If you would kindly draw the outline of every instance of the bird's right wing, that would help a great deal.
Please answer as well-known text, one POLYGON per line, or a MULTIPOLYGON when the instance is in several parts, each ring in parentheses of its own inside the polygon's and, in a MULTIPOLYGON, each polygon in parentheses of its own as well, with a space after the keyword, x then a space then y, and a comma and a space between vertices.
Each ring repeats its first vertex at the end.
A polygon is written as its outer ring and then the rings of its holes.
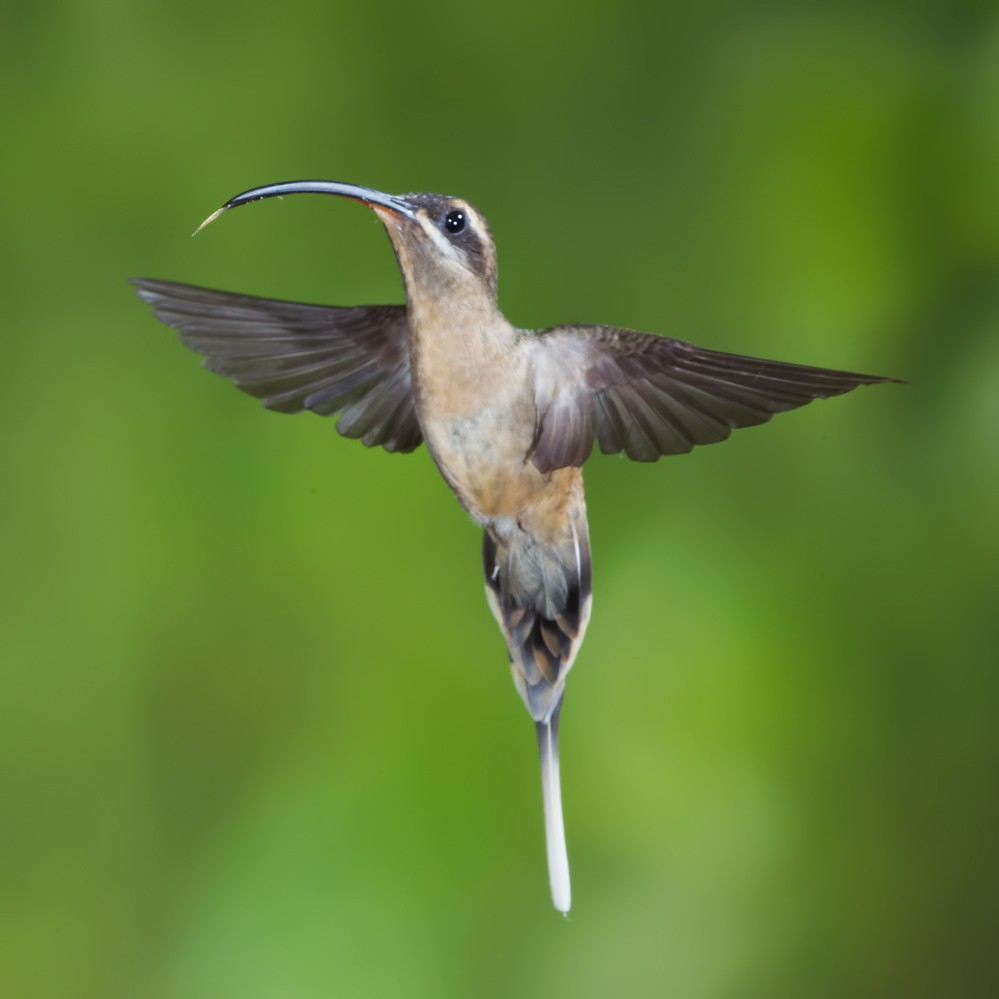
POLYGON ((414 406, 405 307, 397 305, 345 307, 318 306, 223 292, 166 281, 132 278, 140 294, 161 321, 177 330, 184 345, 203 355, 205 367, 232 380, 242 390, 261 399, 267 408, 289 414, 306 410, 325 416, 341 413, 336 427, 340 434, 389 451, 412 451, 422 442, 422 433, 414 406))
POLYGON ((861 385, 892 381, 896 379, 754 358, 705 349, 672 338, 605 326, 562 326, 526 338, 531 355, 537 423, 531 461, 541 471, 583 464, 589 455, 595 439, 604 453, 624 452, 635 461, 654 461, 661 456, 687 452, 697 445, 722 441, 735 429, 767 422, 775 413, 800 407, 815 399, 841 395, 861 385))

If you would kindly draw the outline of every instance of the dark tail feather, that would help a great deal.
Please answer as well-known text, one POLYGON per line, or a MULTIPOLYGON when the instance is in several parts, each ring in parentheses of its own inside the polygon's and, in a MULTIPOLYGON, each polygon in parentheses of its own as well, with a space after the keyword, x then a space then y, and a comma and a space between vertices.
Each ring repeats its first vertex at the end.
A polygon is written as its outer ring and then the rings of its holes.
POLYGON ((488 530, 484 532, 483 557, 487 597, 507 642, 515 684, 533 718, 538 722, 547 719, 560 701, 566 678, 583 638, 589 617, 591 597, 591 573, 589 544, 585 517, 577 525, 570 523, 565 542, 557 546, 540 542, 526 534, 497 541, 488 530))

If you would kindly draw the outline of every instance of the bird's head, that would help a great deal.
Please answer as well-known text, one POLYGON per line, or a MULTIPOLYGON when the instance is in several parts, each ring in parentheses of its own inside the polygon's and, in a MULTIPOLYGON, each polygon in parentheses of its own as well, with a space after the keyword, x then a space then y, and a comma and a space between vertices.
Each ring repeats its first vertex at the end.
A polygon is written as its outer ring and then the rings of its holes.
POLYGON ((232 198, 199 226, 199 231, 228 209, 266 198, 301 193, 322 193, 348 198, 371 207, 383 222, 394 247, 409 297, 459 295, 465 298, 486 295, 495 302, 497 282, 496 254, 492 237, 485 219, 472 205, 462 199, 434 194, 391 195, 361 186, 335 181, 294 181, 254 188, 232 198))

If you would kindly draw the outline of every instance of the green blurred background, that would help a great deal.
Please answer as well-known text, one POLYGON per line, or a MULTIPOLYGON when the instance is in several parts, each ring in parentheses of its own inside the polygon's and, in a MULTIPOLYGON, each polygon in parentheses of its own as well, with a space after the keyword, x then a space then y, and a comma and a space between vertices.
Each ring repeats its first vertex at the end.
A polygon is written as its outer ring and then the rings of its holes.
POLYGON ((0 994, 11 997, 640 996, 974 996, 995 994, 999 503, 999 20, 994 3, 549 3, 382 5, 375 3, 76 3, 8 7, 0 16, 3 96, 2 583, 0 611, 0 994), (597 456, 586 469, 595 567, 595 616, 570 684, 563 725, 563 778, 576 907, 566 922, 549 906, 533 728, 510 683, 503 645, 481 593, 478 532, 462 516, 424 452, 395 457, 337 437, 329 420, 277 417, 200 368, 125 283, 135 273, 278 297, 344 304, 401 300, 401 284, 384 234, 371 213, 332 198, 273 200, 230 215, 192 241, 192 228, 227 197, 255 185, 305 176, 465 195, 488 215, 499 245, 501 302, 514 323, 609 322, 681 336, 711 347, 911 379, 813 406, 694 454, 648 466, 597 456))

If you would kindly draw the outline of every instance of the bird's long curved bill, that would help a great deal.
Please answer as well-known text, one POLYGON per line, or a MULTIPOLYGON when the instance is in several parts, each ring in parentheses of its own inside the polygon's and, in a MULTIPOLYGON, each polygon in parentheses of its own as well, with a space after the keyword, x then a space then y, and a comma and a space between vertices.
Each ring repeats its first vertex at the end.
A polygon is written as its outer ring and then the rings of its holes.
POLYGON ((324 194, 344 197, 370 206, 384 208, 409 218, 414 216, 413 207, 405 197, 387 194, 370 188, 343 182, 318 180, 306 180, 271 184, 251 189, 233 197, 201 223, 195 231, 195 235, 229 209, 266 198, 305 193, 324 194))
POLYGON ((560 704, 548 720, 536 722, 540 756, 547 852, 552 900, 555 908, 564 914, 571 908, 571 890, 561 797, 558 733, 560 704))

